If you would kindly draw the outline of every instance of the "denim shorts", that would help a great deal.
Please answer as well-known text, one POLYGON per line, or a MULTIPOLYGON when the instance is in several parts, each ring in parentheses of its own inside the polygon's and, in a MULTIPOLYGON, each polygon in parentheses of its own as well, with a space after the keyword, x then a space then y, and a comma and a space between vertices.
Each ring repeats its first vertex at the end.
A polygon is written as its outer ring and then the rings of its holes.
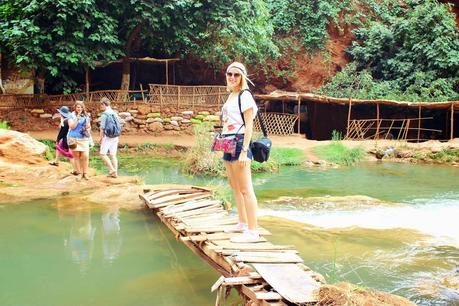
MULTIPOLYGON (((238 160, 242 149, 244 139, 244 135, 243 134, 239 134, 235 136, 237 142, 236 147, 236 151, 234 155, 233 155, 229 153, 224 153, 223 156, 223 160, 226 161, 233 162, 238 160)), ((252 150, 251 152, 251 147, 250 144, 247 153, 247 158, 251 159, 252 160, 253 159, 252 150)))

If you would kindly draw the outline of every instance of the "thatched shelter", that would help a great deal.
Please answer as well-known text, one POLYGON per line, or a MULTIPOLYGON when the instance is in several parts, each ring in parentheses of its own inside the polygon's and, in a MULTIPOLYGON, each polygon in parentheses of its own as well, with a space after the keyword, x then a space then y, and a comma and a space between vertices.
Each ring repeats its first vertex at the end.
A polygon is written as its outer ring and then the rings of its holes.
POLYGON ((262 94, 256 95, 257 101, 262 101, 266 112, 279 112, 296 114, 299 119, 295 128, 295 132, 305 134, 308 139, 324 140, 330 139, 333 130, 339 131, 349 139, 393 138, 403 140, 419 141, 431 139, 446 140, 459 136, 459 126, 454 124, 459 106, 459 101, 435 102, 408 102, 388 100, 367 100, 336 98, 306 93, 275 91, 269 94, 262 94))

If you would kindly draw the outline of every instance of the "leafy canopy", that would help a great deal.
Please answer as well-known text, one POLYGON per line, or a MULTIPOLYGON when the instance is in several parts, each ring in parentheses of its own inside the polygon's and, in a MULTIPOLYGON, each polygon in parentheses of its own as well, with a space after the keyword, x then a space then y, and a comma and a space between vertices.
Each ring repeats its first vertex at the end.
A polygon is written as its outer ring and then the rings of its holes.
POLYGON ((82 66, 94 67, 94 61, 110 61, 125 55, 130 56, 136 55, 165 57, 170 56, 192 56, 218 67, 235 59, 243 60, 247 62, 262 62, 268 57, 276 56, 277 50, 272 38, 273 28, 269 20, 269 13, 263 0, 243 1, 209 0, 205 1, 185 0, 163 1, 137 0, 114 0, 110 1, 94 0, 73 1, 69 0, 8 0, 0 5, 0 30, 3 34, 0 38, 0 47, 16 65, 41 72, 49 77, 71 80, 73 72, 81 72, 82 66))
POLYGON ((404 7, 395 4, 391 1, 384 1, 379 5, 374 4, 372 8, 374 18, 370 18, 367 25, 355 30, 356 39, 348 51, 354 63, 335 76, 331 82, 320 89, 320 93, 343 97, 370 98, 370 99, 385 98, 412 101, 434 101, 457 100, 459 96, 459 32, 456 26, 454 15, 448 11, 448 6, 433 0, 421 1, 410 0, 404 7))

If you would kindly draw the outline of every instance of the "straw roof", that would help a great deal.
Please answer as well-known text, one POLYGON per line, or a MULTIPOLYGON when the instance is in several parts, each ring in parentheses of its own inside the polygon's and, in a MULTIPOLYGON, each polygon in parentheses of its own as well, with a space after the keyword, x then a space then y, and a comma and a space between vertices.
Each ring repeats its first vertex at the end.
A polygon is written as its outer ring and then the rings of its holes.
POLYGON ((389 100, 375 100, 361 99, 341 98, 337 98, 309 93, 291 92, 277 90, 267 94, 258 94, 254 96, 261 100, 267 100, 272 101, 279 100, 286 101, 309 102, 326 103, 346 105, 352 102, 353 105, 360 104, 379 104, 397 106, 413 107, 434 108, 441 109, 450 108, 459 109, 459 101, 431 102, 413 102, 389 100))

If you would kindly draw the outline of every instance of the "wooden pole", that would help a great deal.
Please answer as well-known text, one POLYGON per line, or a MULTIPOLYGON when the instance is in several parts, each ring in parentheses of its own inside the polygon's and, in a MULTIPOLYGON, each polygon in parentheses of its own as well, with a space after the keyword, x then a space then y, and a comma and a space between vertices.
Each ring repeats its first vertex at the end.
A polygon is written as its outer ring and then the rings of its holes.
POLYGON ((418 144, 420 140, 420 135, 421 119, 421 107, 419 104, 418 109, 418 127, 417 140, 418 144))
POLYGON ((350 96, 349 101, 348 116, 347 121, 347 125, 346 134, 350 133, 349 132, 349 128, 351 115, 352 105, 352 99, 350 96))
POLYGON ((376 104, 377 110, 377 127, 375 137, 376 140, 379 136, 380 122, 380 109, 379 104, 376 104))
POLYGON ((142 99, 144 103, 148 103, 147 102, 145 98, 143 88, 142 83, 140 83, 140 87, 141 91, 142 99))
POLYGON ((169 84, 169 60, 166 60, 166 82, 168 86, 169 84))
POLYGON ((300 129, 301 127, 300 109, 301 105, 301 97, 298 97, 298 120, 297 118, 298 122, 298 134, 301 135, 300 129))
POLYGON ((173 79, 172 82, 175 86, 176 83, 175 74, 175 62, 172 62, 173 79))
POLYGON ((454 137, 454 102, 451 102, 451 124, 450 139, 451 141, 454 137))
POLYGON ((85 74, 85 83, 86 93, 88 96, 89 92, 89 69, 87 65, 84 66, 85 74))

